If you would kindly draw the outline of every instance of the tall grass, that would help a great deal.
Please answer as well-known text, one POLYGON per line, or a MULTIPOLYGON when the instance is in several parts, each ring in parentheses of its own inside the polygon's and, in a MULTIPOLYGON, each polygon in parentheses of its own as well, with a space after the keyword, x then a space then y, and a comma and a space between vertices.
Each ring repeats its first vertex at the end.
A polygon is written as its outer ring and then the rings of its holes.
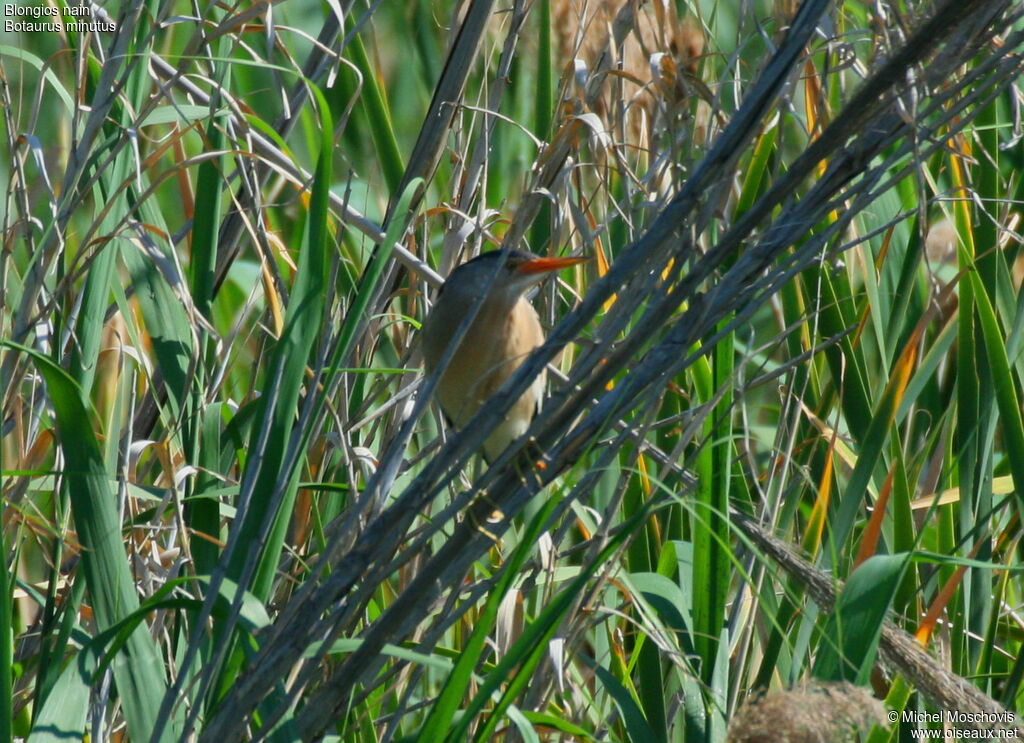
POLYGON ((923 3, 584 4, 565 0, 228 5, 156 1, 82 6, 117 31, 5 34, 0 40, 5 190, 0 278, 3 505, 0 588, 0 734, 11 739, 444 741, 484 740, 753 741, 764 735, 910 741, 913 728, 1021 729, 1020 547, 1024 452, 1020 245, 1022 8, 1002 0, 923 3), (465 258, 499 246, 594 257, 536 295, 549 338, 463 430, 447 429, 430 402, 436 379, 422 375, 417 332, 444 275, 465 258), (529 434, 488 467, 476 452, 510 405, 546 366, 554 382, 529 434))

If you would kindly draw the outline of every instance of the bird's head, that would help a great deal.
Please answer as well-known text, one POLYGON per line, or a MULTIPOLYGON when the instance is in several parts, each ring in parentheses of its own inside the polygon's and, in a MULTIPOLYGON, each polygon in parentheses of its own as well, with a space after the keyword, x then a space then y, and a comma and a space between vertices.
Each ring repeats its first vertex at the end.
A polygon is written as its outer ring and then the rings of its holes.
POLYGON ((475 297, 485 291, 492 299, 514 303, 532 286, 554 272, 587 261, 587 257, 540 257, 524 251, 504 251, 498 250, 484 253, 456 268, 445 282, 442 293, 456 292, 467 297, 475 297))

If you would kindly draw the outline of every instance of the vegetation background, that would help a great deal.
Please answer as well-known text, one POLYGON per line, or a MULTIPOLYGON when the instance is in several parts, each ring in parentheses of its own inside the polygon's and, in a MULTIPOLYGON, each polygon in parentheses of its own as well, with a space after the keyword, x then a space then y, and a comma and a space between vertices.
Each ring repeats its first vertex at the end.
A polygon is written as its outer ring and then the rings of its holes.
POLYGON ((51 0, 63 29, 0 35, 3 201, 0 282, 3 504, 0 582, 0 737, 35 740, 650 741, 913 740, 913 727, 1017 730, 1024 707, 1020 570, 1024 451, 1020 206, 1024 198, 1021 106, 1022 6, 1001 0, 586 4, 579 0, 190 2, 166 0, 78 5, 117 31, 74 31, 64 0, 51 0), (442 276, 462 259, 501 245, 595 259, 538 292, 550 339, 463 432, 443 431, 417 358, 417 331, 442 276), (547 363, 560 370, 528 440, 486 468, 474 451, 513 399, 547 363), (915 715, 946 710, 961 715, 951 723, 915 715))

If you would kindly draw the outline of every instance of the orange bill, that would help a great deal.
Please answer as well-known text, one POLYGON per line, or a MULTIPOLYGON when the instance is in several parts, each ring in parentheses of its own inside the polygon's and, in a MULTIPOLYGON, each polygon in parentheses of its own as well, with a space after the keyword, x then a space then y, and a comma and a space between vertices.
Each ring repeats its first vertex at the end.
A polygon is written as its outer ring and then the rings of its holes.
POLYGON ((587 261, 590 257, 541 257, 524 262, 515 269, 517 273, 529 275, 552 272, 587 261))

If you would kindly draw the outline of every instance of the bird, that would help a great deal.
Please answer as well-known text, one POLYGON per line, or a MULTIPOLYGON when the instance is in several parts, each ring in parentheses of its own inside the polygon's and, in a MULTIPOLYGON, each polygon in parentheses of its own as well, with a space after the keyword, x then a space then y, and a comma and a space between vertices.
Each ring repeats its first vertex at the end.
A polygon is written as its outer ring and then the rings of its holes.
MULTIPOLYGON (((525 296, 528 290, 554 272, 587 261, 587 257, 539 257, 529 252, 505 249, 485 252, 454 269, 441 287, 435 302, 422 326, 422 348, 427 374, 436 372, 463 319, 483 295, 479 310, 437 383, 436 397, 445 416, 456 427, 462 427, 520 366, 532 350, 544 343, 544 334, 537 312, 525 296)), ((524 434, 539 409, 544 392, 545 376, 542 371, 507 412, 505 418, 483 442, 482 452, 486 461, 493 462, 511 442, 524 434)))

